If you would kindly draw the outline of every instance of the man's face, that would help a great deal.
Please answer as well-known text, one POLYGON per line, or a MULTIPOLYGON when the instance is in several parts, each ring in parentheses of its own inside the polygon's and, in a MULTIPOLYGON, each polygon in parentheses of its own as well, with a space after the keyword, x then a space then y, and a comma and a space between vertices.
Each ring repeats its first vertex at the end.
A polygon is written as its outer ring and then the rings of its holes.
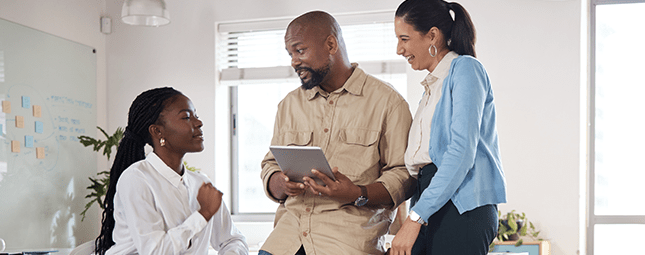
POLYGON ((324 82, 331 68, 329 57, 329 52, 324 49, 325 38, 323 38, 313 29, 304 26, 294 25, 289 27, 285 35, 285 46, 287 51, 291 57, 291 64, 300 78, 302 83, 302 87, 308 90, 324 82))

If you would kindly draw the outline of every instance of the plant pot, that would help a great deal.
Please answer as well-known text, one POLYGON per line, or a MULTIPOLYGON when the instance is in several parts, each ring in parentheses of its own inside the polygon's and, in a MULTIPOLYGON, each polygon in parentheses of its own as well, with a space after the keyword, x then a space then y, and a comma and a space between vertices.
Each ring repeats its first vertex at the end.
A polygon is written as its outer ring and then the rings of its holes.
MULTIPOLYGON (((504 239, 501 241, 516 241, 520 238, 518 233, 516 233, 515 234, 509 235, 508 239, 504 239)), ((517 230, 519 233, 520 230, 523 226, 523 222, 522 220, 517 220, 516 222, 517 226, 517 230)), ((503 224, 506 228, 510 229, 510 227, 507 220, 501 220, 501 224, 503 224)))

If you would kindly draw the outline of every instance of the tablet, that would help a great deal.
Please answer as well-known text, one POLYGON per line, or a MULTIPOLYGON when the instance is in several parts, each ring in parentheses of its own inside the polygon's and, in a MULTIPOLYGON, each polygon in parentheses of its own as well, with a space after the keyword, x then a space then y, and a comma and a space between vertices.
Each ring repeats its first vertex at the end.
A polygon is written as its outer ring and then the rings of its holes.
POLYGON ((304 146, 270 146, 270 149, 283 173, 289 177, 290 181, 303 183, 303 176, 308 176, 321 185, 325 184, 311 172, 313 168, 327 175, 330 179, 335 180, 334 176, 323 152, 320 147, 304 146))

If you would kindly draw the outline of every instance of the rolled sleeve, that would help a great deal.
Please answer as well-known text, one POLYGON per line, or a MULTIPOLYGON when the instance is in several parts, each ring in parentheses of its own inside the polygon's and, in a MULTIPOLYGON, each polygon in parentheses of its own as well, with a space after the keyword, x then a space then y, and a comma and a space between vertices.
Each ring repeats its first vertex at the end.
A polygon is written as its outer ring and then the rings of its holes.
POLYGON ((407 139, 412 120, 408 105, 405 101, 401 101, 395 106, 390 108, 387 118, 383 134, 380 140, 380 145, 381 161, 384 165, 381 175, 375 182, 381 182, 389 193, 394 203, 393 209, 409 198, 412 194, 413 180, 410 176, 405 166, 404 159, 405 150, 407 146, 407 139))

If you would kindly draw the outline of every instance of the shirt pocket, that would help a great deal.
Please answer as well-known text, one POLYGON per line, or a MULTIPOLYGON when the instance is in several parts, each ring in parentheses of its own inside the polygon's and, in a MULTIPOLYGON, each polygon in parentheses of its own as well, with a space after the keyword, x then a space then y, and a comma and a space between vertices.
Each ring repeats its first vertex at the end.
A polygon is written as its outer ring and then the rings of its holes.
POLYGON ((278 140, 279 141, 279 145, 290 146, 306 146, 311 144, 312 140, 313 132, 309 131, 288 131, 281 134, 278 140))
POLYGON ((338 162, 341 162, 342 169, 339 165, 339 170, 355 183, 362 184, 367 184, 371 183, 379 177, 380 173, 380 155, 378 145, 380 134, 379 130, 359 129, 345 129, 339 131, 339 149, 336 155, 338 162))

